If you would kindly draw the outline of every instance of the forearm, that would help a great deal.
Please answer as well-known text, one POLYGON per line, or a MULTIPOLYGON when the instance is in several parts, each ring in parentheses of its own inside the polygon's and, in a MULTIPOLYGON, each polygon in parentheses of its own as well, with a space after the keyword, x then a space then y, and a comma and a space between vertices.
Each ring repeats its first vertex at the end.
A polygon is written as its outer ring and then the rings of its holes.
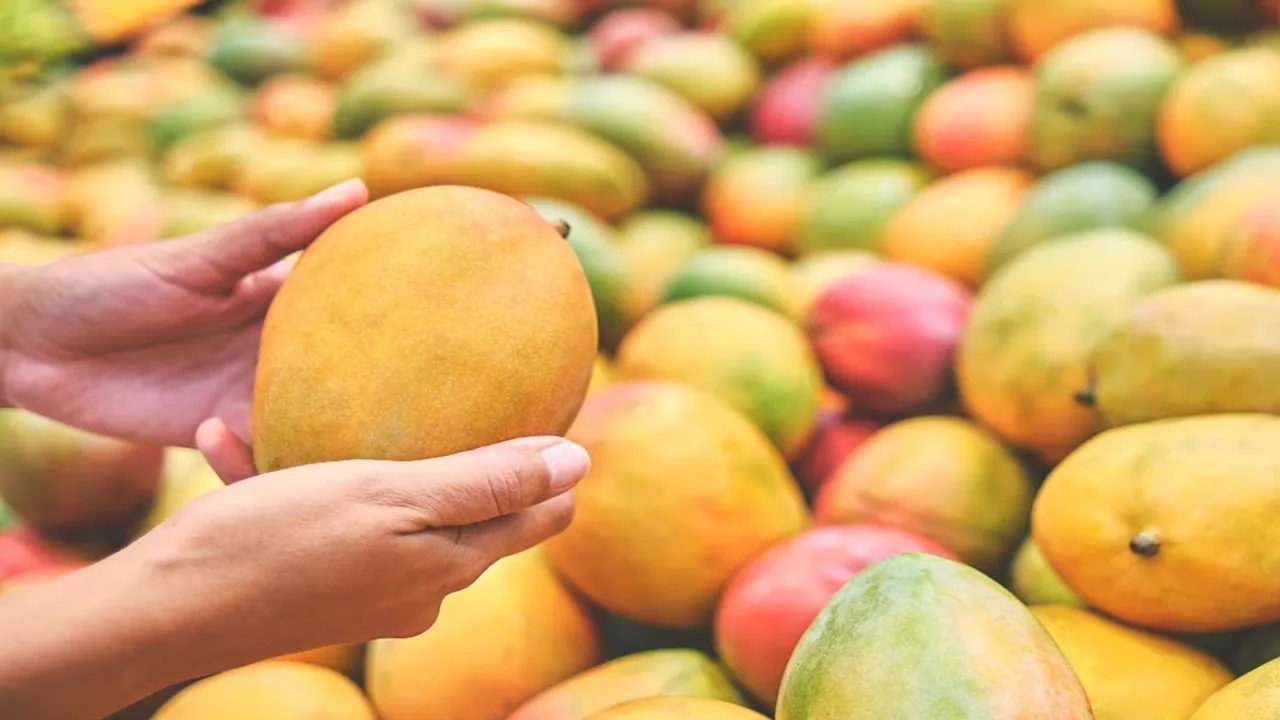
POLYGON ((193 662, 191 656, 200 649, 190 645, 188 634, 172 616, 172 603, 164 598, 164 583, 141 561, 125 552, 75 573, 0 598, 0 700, 5 716, 33 720, 92 720, 106 716, 174 683, 202 674, 204 662, 193 662))

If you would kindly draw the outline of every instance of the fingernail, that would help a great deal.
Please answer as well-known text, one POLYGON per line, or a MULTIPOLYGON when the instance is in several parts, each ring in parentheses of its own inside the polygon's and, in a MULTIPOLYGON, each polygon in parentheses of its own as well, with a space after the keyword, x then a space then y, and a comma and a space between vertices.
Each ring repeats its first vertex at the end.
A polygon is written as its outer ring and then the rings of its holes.
POLYGON ((304 202, 306 206, 321 206, 333 204, 346 199, 363 189, 364 185, 363 180, 359 178, 352 178, 333 185, 307 198, 304 202))
POLYGON ((590 467, 590 456, 584 448, 570 441, 563 441, 540 450, 540 456, 550 472, 550 483, 552 491, 559 492, 573 486, 585 476, 590 467))

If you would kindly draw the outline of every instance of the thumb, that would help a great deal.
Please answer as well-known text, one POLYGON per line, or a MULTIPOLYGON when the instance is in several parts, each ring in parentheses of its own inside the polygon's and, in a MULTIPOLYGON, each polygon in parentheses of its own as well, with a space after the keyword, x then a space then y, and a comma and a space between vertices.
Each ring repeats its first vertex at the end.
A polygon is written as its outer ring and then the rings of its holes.
POLYGON ((306 247, 322 232, 338 219, 368 202, 368 190, 361 179, 350 179, 302 200, 272 205, 216 228, 184 238, 166 241, 158 246, 166 249, 166 260, 171 272, 182 277, 184 285, 196 291, 223 292, 232 290, 246 276, 274 265, 289 255, 306 247))
POLYGON ((558 437, 533 437, 514 440, 434 459, 388 464, 379 488, 383 501, 397 507, 410 509, 419 516, 419 530, 470 525, 521 512, 571 490, 588 472, 591 463, 587 451, 579 445, 558 437))

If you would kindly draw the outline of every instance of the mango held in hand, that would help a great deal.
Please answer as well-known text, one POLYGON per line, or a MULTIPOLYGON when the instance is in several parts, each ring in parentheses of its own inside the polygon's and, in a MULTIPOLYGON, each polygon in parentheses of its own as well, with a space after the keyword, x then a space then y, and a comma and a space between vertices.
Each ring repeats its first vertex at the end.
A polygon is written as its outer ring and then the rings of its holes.
POLYGON ((1237 280, 1208 280, 1174 286, 1154 293, 1133 306, 1115 330, 1096 348, 1091 366, 1092 388, 1078 397, 1083 402, 1095 406, 1101 425, 1111 427, 1168 418, 1228 412, 1280 412, 1280 386, 1276 382, 1275 368, 1280 361, 1280 291, 1237 280))
POLYGON ((1033 507, 1032 532, 1046 559, 1090 605, 1130 623, 1172 632, 1215 632, 1280 620, 1280 529, 1273 516, 1280 492, 1280 417, 1261 414, 1223 414, 1163 420, 1109 430, 1088 441, 1059 464, 1044 482, 1033 507))
POLYGON ((786 668, 776 712, 776 720, 884 720, 888 718, 945 718, 1090 720, 1094 717, 1080 681, 1047 632, 1015 597, 981 572, 956 562, 928 554, 904 553, 877 563, 859 573, 836 593, 806 632, 786 668))
POLYGON ((513 198, 477 188, 438 186, 399 193, 370 203, 332 224, 304 253, 269 309, 263 332, 253 408, 253 445, 257 469, 262 473, 298 465, 353 458, 408 460, 446 455, 522 436, 560 434, 567 430, 584 399, 596 353, 598 328, 590 289, 572 249, 552 225, 528 205, 513 198))

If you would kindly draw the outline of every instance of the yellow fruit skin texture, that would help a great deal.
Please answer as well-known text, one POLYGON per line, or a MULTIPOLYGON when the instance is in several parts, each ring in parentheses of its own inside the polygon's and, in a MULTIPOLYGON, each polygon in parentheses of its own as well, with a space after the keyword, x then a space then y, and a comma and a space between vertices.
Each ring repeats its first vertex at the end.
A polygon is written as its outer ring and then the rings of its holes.
POLYGON ((1086 610, 1056 605, 1031 606, 1031 612, 1049 632, 1083 684, 1097 720, 1185 720, 1211 695, 1233 679, 1233 675, 1217 660, 1208 654, 1165 637, 1126 626, 1086 610))
POLYGON ((504 720, 523 702, 600 662, 600 637, 587 608, 554 576, 540 547, 498 560, 472 585, 445 598, 437 621, 427 632, 411 638, 377 640, 369 645, 365 685, 381 720, 504 720))
POLYGON ((1280 708, 1280 658, 1267 663, 1235 680, 1209 698, 1188 720, 1268 720, 1276 716, 1277 708, 1280 708))
POLYGON ((249 665, 201 680, 181 691, 160 708, 152 720, 281 720, 299 718, 322 718, 336 720, 377 720, 374 712, 357 686, 338 672, 311 664, 280 661, 269 661, 249 665))
POLYGON ((702 652, 690 649, 662 649, 626 655, 588 670, 549 689, 519 708, 506 720, 581 720, 622 703, 644 698, 707 698, 732 703, 744 702, 724 669, 702 652))
POLYGON ((1146 29, 1159 34, 1171 34, 1178 26, 1179 20, 1173 0, 1127 0, 1123 2, 1108 0, 1008 0, 1007 19, 1008 32, 1018 53, 1024 60, 1034 61, 1060 42, 1089 30, 1109 26, 1132 26, 1146 29))
POLYGON ((1094 418, 1091 409, 1077 402, 1074 395, 1087 385, 1086 369, 1093 350, 1133 304, 1146 295, 1180 280, 1171 255, 1153 240, 1125 230, 1106 229, 1058 239, 1021 254, 989 279, 975 301, 968 327, 957 354, 957 380, 965 409, 1013 445, 1033 450, 1045 461, 1056 462, 1094 433, 1094 418))
POLYGON ((765 716, 738 705, 718 700, 699 698, 667 697, 639 699, 620 704, 604 711, 590 716, 587 720, 768 720, 765 716))
POLYGON ((1091 374, 1096 407, 1102 426, 1112 427, 1168 418, 1231 412, 1280 413, 1280 388, 1275 370, 1280 366, 1280 291, 1237 280, 1208 280, 1175 286, 1149 296, 1135 306, 1094 353, 1091 374))
POLYGON ((625 338, 618 352, 617 374, 627 379, 665 379, 689 383, 721 398, 755 422, 788 458, 800 450, 814 426, 823 385, 822 372, 803 332, 786 317, 745 300, 719 296, 707 296, 664 305, 645 318, 625 338))
POLYGON ((1054 605, 1074 607, 1088 607, 1086 603, 1072 590, 1066 584, 1047 562, 1032 538, 1027 537, 1015 555, 1010 570, 1010 588, 1018 598, 1028 605, 1054 605))
POLYGON ((1236 629, 1280 619, 1280 555, 1274 551, 1280 541, 1280 525, 1274 521, 1280 511, 1280 417, 1258 414, 1224 414, 1157 421, 1107 430, 1080 447, 1050 473, 1035 500, 1032 523, 1034 539, 1053 568, 1092 606, 1129 623, 1171 632, 1212 632, 1236 629))
POLYGON ((512 80, 525 76, 546 76, 558 74, 571 48, 568 38, 555 28, 535 20, 508 17, 483 19, 462 25, 439 37, 438 63, 443 70, 461 75, 481 88, 489 90, 500 88, 512 80))
POLYGON ((480 187, 518 197, 550 197, 578 204, 606 220, 616 221, 643 204, 648 196, 648 182, 639 164, 616 146, 576 128, 552 122, 510 120, 490 123, 478 129, 465 143, 456 159, 456 183, 480 187))
POLYGON ((439 186, 396 194, 357 209, 330 226, 303 254, 267 313, 256 380, 253 415, 255 461, 260 472, 324 461, 356 458, 411 460, 446 455, 517 437, 564 433, 586 395, 597 347, 596 317, 589 286, 573 251, 552 226, 522 201, 474 188, 439 186))
POLYGON ((1016 458, 989 432, 965 418, 926 416, 900 421, 880 430, 837 469, 815 500, 815 516, 822 522, 886 524, 916 532, 956 552, 965 562, 991 573, 1001 569, 1027 531, 1033 491, 1030 480, 1016 458))
POLYGON ((655 380, 620 383, 589 398, 567 436, 585 447, 592 456, 592 470, 575 490, 576 516, 568 529, 545 543, 555 568, 590 599, 611 612, 641 623, 673 629, 708 629, 718 596, 733 574, 765 548, 804 529, 807 519, 802 496, 781 455, 751 421, 711 394, 681 383, 655 380))

